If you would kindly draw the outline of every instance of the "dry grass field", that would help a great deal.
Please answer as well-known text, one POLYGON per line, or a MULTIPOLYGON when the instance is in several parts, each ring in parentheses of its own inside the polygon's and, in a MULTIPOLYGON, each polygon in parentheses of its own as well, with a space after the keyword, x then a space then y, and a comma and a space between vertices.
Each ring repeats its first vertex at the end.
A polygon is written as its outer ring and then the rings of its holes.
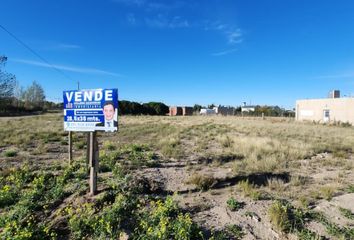
POLYGON ((125 116, 120 118, 120 128, 118 134, 99 133, 100 161, 98 183, 99 193, 94 197, 88 197, 88 178, 86 162, 86 134, 74 133, 74 161, 69 167, 67 157, 67 133, 63 131, 63 122, 61 114, 48 114, 39 116, 11 118, 0 118, 0 239, 354 239, 354 128, 347 126, 332 126, 309 123, 296 123, 293 119, 275 118, 266 119, 231 117, 204 117, 200 116, 182 117, 125 116))

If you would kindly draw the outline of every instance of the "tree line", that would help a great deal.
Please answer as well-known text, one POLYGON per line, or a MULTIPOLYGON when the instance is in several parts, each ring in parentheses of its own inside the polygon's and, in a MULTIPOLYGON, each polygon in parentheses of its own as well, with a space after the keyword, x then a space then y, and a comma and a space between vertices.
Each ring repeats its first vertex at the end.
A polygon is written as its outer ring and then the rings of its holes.
POLYGON ((137 102, 128 101, 124 100, 120 100, 118 105, 119 109, 118 111, 120 115, 127 115, 125 114, 134 115, 165 115, 169 113, 169 107, 163 103, 159 102, 153 102, 143 103, 141 104, 137 102))
POLYGON ((33 81, 31 85, 26 88, 20 86, 14 74, 9 73, 4 70, 7 60, 7 56, 0 56, 0 115, 9 115, 19 113, 29 113, 37 111, 42 111, 59 107, 59 105, 45 100, 45 94, 44 90, 41 85, 34 81, 33 81))
POLYGON ((283 117, 293 117, 295 116, 295 112, 293 111, 286 110, 283 108, 278 107, 280 106, 261 106, 257 105, 253 114, 257 116, 264 114, 264 116, 283 117))

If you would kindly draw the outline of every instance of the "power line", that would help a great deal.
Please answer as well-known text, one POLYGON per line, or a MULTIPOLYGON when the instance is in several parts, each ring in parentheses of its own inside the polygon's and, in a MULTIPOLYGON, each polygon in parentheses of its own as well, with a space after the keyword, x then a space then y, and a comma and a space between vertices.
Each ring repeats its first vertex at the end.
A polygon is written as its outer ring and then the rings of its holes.
POLYGON ((69 76, 59 69, 57 68, 44 58, 37 53, 25 43, 17 37, 2 25, 0 23, 0 28, 4 30, 7 33, 19 43, 33 54, 41 60, 47 64, 52 68, 62 75, 66 78, 72 81, 74 81, 73 79, 69 77, 69 76))

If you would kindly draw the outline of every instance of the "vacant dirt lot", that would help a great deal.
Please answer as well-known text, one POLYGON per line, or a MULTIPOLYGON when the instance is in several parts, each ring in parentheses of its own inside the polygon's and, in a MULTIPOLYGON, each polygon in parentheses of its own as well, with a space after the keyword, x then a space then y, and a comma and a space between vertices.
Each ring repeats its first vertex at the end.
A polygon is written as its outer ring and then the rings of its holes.
POLYGON ((354 140, 354 128, 295 122, 291 119, 273 118, 265 119, 229 117, 170 117, 124 116, 119 119, 120 129, 118 133, 109 134, 99 133, 100 156, 99 195, 89 198, 86 159, 86 134, 74 132, 74 163, 68 167, 67 152, 67 133, 63 131, 62 117, 59 113, 39 116, 11 118, 0 118, 0 233, 1 238, 8 239, 128 239, 354 239, 354 162, 353 158, 354 140))

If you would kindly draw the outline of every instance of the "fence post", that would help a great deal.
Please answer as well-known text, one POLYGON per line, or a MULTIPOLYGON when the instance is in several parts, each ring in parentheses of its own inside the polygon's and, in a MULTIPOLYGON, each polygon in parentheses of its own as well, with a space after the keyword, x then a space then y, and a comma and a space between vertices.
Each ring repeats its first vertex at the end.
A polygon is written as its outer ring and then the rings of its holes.
POLYGON ((89 132, 85 135, 87 135, 86 137, 87 141, 86 154, 86 165, 87 171, 89 170, 90 158, 90 134, 89 132))
POLYGON ((98 161, 98 146, 96 136, 96 132, 90 132, 89 137, 90 135, 89 148, 89 155, 90 175, 89 183, 90 187, 90 196, 94 196, 96 194, 97 190, 97 181, 98 161))
POLYGON ((68 136, 68 153, 69 157, 68 155, 69 161, 69 165, 71 165, 72 159, 72 131, 69 131, 68 136))

